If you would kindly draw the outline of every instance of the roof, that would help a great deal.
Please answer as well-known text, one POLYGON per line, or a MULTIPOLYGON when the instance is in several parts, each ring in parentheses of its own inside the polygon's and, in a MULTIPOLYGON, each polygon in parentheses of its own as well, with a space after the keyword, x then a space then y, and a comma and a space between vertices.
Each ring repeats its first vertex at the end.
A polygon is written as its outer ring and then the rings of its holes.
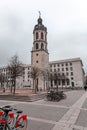
POLYGON ((66 59, 53 61, 50 61, 49 64, 50 64, 63 63, 72 62, 76 62, 80 61, 83 67, 83 65, 82 60, 79 58, 69 58, 71 59, 66 59))

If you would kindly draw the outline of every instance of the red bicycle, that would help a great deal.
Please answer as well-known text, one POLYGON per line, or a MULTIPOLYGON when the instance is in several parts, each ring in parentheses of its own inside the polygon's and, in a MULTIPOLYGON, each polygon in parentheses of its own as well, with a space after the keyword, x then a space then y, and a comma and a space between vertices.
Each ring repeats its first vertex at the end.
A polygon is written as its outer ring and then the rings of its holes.
POLYGON ((1 112, 0 110, 0 130, 26 130, 27 128, 27 115, 22 113, 24 112, 13 108, 10 106, 5 106, 1 108, 0 107, 1 112), (13 112, 14 110, 15 112, 16 113, 13 112))

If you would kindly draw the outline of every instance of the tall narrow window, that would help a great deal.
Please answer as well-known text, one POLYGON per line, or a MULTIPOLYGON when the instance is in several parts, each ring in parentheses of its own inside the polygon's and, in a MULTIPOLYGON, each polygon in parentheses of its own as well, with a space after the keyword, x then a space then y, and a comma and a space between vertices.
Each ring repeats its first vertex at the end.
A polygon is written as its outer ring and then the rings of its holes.
POLYGON ((72 63, 70 62, 71 67, 72 65, 72 63))
POLYGON ((43 39, 43 32, 41 32, 41 39, 43 39))
POLYGON ((73 69, 71 66, 70 68, 71 72, 73 69))
POLYGON ((66 79, 67 85, 69 85, 70 84, 69 79, 66 79))
POLYGON ((71 75, 73 75, 73 72, 71 72, 71 75))
POLYGON ((66 71, 68 71, 68 68, 66 68, 66 71))
POLYGON ((36 43, 36 49, 40 48, 38 47, 38 43, 36 43))
POLYGON ((42 42, 41 45, 41 49, 44 49, 44 46, 42 42))
POLYGON ((36 39, 38 39, 38 32, 36 32, 36 39))

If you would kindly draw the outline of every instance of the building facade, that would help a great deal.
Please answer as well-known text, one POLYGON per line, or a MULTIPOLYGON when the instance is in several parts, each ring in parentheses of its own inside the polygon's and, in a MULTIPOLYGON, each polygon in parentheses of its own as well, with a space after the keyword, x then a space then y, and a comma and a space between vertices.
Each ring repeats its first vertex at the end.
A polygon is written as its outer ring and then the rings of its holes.
MULTIPOLYGON (((54 87, 58 86, 59 87, 84 87, 84 76, 85 74, 83 68, 82 60, 79 58, 74 58, 62 60, 54 61, 49 61, 49 55, 47 47, 48 43, 47 42, 47 29, 43 24, 43 22, 41 16, 39 16, 39 17, 33 31, 33 46, 31 52, 31 65, 23 65, 23 76, 16 79, 17 82, 16 83, 17 88, 33 88, 33 82, 31 77, 30 76, 31 69, 32 67, 36 67, 40 69, 40 70, 46 72, 44 71, 49 71, 49 72, 51 76, 50 80, 48 77, 43 78, 45 77, 42 75, 38 76, 36 80, 37 83, 36 84, 39 90, 40 89, 47 89, 48 85, 53 88, 54 87), (52 75, 56 75, 56 78, 52 78, 52 75)), ((0 72, 4 74, 7 78, 7 80, 4 84, 5 87, 9 88, 11 84, 10 83, 10 79, 8 71, 6 67, 2 67, 1 69, 0 67, 0 72)))
MULTIPOLYGON (((84 87, 84 80, 85 74, 83 68, 82 60, 79 58, 74 58, 70 59, 64 59, 66 60, 55 61, 49 62, 50 68, 50 72, 54 73, 58 73, 57 74, 60 78, 58 80, 58 86, 61 87, 61 86, 66 87, 84 87), (63 76, 64 78, 61 77, 63 76)), ((57 84, 53 81, 52 80, 51 87, 52 85, 54 86, 57 84)))

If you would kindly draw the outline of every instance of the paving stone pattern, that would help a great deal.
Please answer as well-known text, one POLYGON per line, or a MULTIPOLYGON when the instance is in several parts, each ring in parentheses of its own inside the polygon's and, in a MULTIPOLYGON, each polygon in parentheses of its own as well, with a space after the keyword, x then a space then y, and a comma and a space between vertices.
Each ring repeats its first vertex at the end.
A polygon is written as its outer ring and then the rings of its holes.
POLYGON ((27 130, 87 130, 87 92, 80 90, 76 90, 78 91, 70 91, 66 92, 67 96, 66 100, 62 100, 59 102, 49 102, 45 100, 40 100, 33 102, 26 102, 12 101, 8 101, 0 100, 0 106, 7 105, 12 105, 12 106, 24 111, 28 116, 28 126, 27 130))

